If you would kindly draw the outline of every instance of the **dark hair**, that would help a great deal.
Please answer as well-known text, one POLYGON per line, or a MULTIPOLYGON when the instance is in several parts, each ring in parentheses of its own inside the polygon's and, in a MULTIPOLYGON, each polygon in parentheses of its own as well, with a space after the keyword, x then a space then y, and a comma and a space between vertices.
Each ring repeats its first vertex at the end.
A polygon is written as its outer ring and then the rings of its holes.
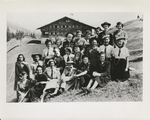
POLYGON ((65 50, 66 51, 70 52, 71 53, 72 53, 72 49, 68 47, 66 47, 65 50))
POLYGON ((86 30, 85 35, 89 34, 92 35, 92 32, 90 30, 86 30))
POLYGON ((17 58, 17 63, 19 61, 19 57, 22 56, 23 56, 23 61, 25 61, 25 58, 23 54, 19 54, 17 58))
POLYGON ((38 68, 42 68, 43 69, 41 65, 38 65, 36 69, 37 71, 38 68))
POLYGON ((103 51, 99 53, 99 55, 100 57, 103 53, 105 56, 105 51, 104 53, 103 51))
POLYGON ((21 76, 22 74, 22 76, 26 74, 27 75, 28 75, 26 71, 22 71, 21 76))
POLYGON ((90 58, 86 55, 84 55, 83 54, 82 59, 86 58, 90 58))
POLYGON ((40 54, 32 54, 31 56, 35 62, 36 55, 37 57, 38 55, 40 61, 42 59, 42 55, 40 54))
POLYGON ((77 30, 76 33, 76 34, 81 33, 82 35, 82 31, 81 30, 77 30))
POLYGON ((52 41, 50 39, 46 39, 45 43, 46 47, 49 42, 52 44, 52 41))
POLYGON ((100 30, 101 32, 101 28, 99 27, 97 27, 96 30, 100 30))
POLYGON ((98 40, 94 37, 90 38, 89 42, 90 40, 90 45, 92 45, 92 43, 95 39, 96 41, 98 40))
POLYGON ((74 38, 74 34, 70 32, 66 33, 65 37, 69 36, 67 35, 70 34, 73 36, 72 39, 74 38))
POLYGON ((117 22, 116 27, 119 25, 122 25, 122 29, 124 25, 120 22, 117 22))

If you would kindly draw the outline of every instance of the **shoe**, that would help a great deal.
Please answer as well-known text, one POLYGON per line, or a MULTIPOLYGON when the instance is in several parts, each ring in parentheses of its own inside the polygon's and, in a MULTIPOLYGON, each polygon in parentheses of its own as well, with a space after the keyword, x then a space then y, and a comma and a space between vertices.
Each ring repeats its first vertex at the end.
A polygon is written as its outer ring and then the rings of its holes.
POLYGON ((85 87, 81 87, 81 89, 83 92, 87 92, 87 88, 85 87))

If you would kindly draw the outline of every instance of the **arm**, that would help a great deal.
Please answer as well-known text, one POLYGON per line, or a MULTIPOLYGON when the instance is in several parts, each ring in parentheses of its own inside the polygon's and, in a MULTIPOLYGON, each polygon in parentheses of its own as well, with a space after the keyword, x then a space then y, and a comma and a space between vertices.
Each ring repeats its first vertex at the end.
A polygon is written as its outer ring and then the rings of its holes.
POLYGON ((125 71, 128 71, 129 65, 129 57, 127 57, 126 60, 126 66, 125 71))
POLYGON ((113 39, 113 35, 111 33, 110 36, 110 45, 113 45, 114 41, 113 39))
POLYGON ((88 71, 83 71, 85 72, 82 72, 76 75, 76 77, 79 77, 84 75, 87 74, 88 71))

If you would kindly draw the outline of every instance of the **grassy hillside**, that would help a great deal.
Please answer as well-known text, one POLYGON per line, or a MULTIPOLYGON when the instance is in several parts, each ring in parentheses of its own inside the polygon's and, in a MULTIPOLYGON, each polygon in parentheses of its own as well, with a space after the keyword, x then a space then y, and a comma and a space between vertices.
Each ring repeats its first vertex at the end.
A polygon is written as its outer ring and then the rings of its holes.
MULTIPOLYGON (((127 31, 128 37, 129 37, 127 47, 129 48, 130 54, 130 62, 129 66, 134 68, 137 70, 131 72, 131 77, 128 82, 121 83, 113 82, 109 82, 107 86, 103 88, 97 88, 94 92, 84 96, 82 94, 78 95, 75 94, 79 92, 80 91, 72 91, 64 93, 61 95, 51 99, 49 102, 54 101, 72 102, 73 101, 79 102, 86 101, 142 101, 143 81, 142 59, 143 49, 143 21, 134 20, 126 23, 124 23, 124 30, 127 31)), ((34 53, 41 53, 45 46, 44 45, 36 44, 26 44, 27 42, 31 40, 31 38, 26 39, 24 38, 22 46, 19 46, 15 48, 7 53, 7 102, 9 102, 13 100, 16 96, 15 92, 13 91, 14 77, 14 65, 16 61, 17 56, 19 53, 23 53, 26 57, 26 61, 30 64, 32 63, 31 54, 34 53)), ((115 31, 116 29, 115 27, 111 29, 111 32, 115 31)))

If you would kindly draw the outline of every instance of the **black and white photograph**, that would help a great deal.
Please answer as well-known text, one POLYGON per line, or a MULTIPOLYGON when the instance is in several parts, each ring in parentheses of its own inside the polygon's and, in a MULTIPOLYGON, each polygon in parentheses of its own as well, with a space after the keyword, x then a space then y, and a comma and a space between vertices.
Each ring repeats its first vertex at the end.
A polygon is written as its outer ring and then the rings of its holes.
POLYGON ((144 16, 142 12, 33 12, 8 12, 7 15, 6 39, 7 45, 7 52, 6 50, 7 57, 6 102, 9 103, 37 103, 70 102, 143 102, 143 26, 144 16))

